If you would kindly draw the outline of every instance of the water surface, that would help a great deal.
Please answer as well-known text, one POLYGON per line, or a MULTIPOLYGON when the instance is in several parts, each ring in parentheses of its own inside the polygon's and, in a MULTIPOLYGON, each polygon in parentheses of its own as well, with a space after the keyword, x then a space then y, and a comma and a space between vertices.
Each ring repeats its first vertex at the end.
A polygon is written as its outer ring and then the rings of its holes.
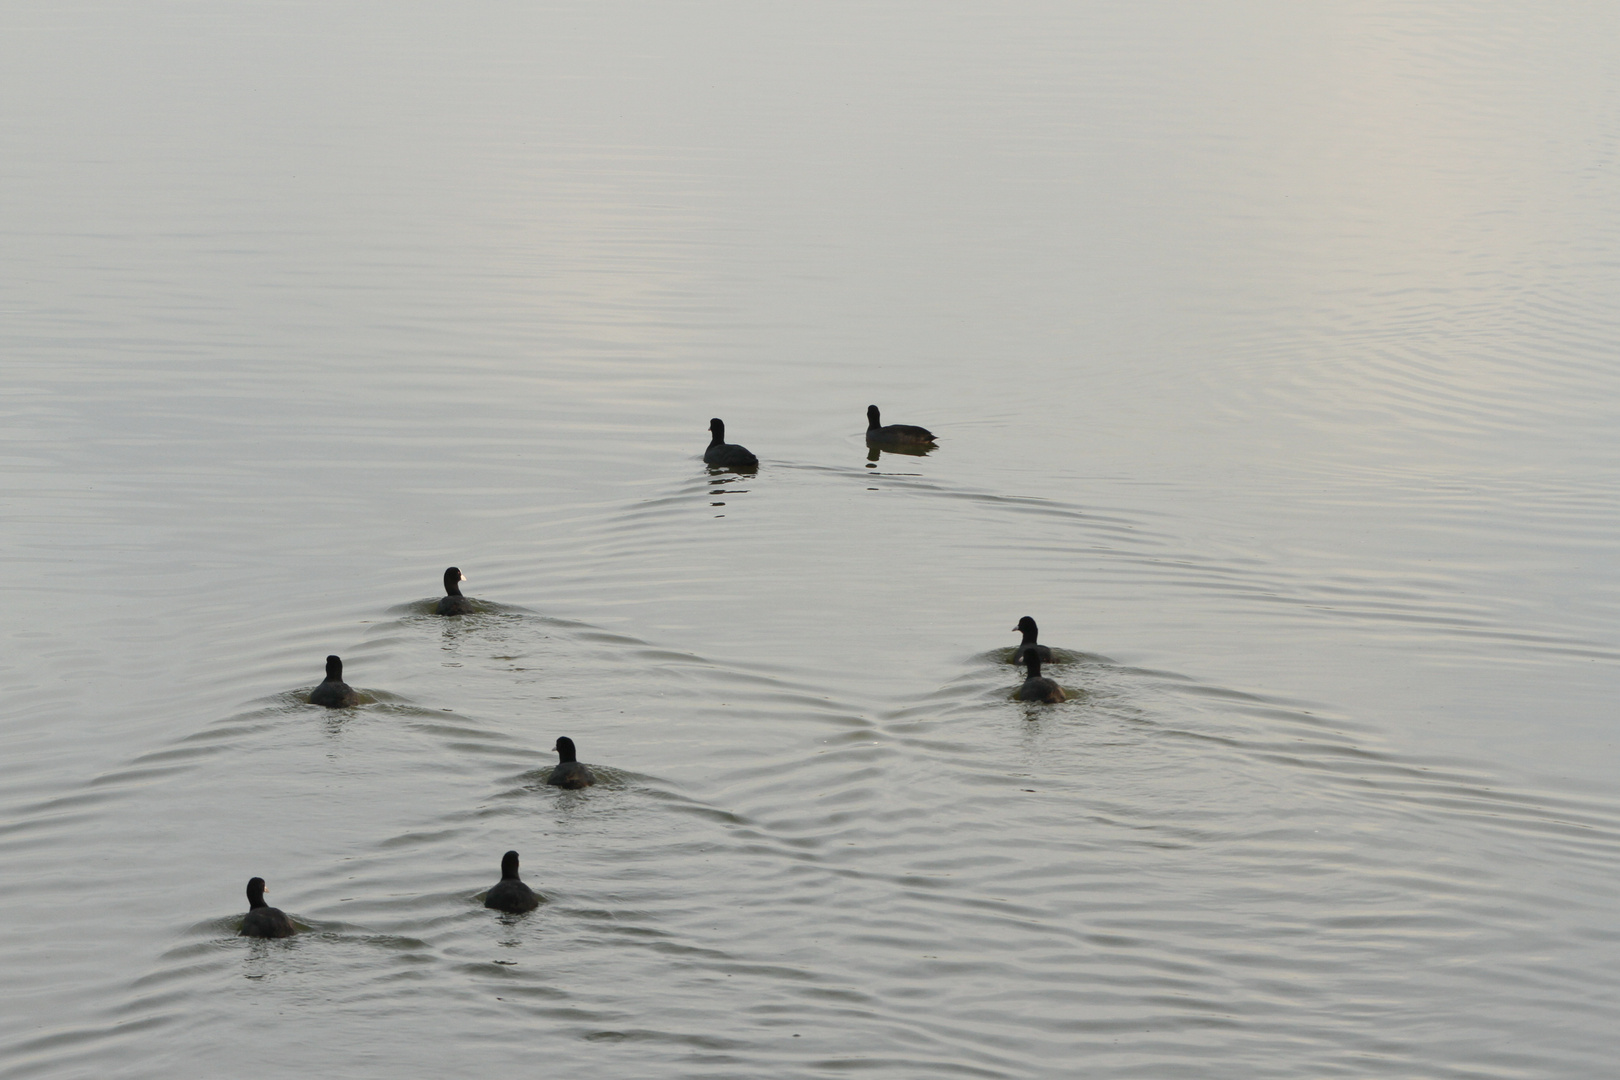
POLYGON ((483 7, 10 5, 0 16, 1 549, 9 571, 0 717, 0 955, 15 1004, 0 1014, 0 1076, 445 1075, 489 1068, 590 1068, 609 1076, 1596 1077, 1617 1052, 1617 524, 1616 14, 1598 5, 1535 13, 1492 4, 1025 6, 628 4, 483 7), (1012 702, 1011 626, 1035 615, 1073 700, 1051 708, 1012 702), (936 452, 870 458, 861 435, 868 403, 941 434, 936 452), (283 943, 234 937, 251 875, 309 931, 283 943), (509 919, 479 906, 509 847, 547 904, 509 919), (334 713, 299 703, 331 651, 375 703, 334 713), (700 463, 711 415, 763 460, 757 475, 713 474, 700 463), (543 784, 564 733, 602 780, 582 793, 543 784), (427 608, 452 563, 488 610, 444 620, 427 608))

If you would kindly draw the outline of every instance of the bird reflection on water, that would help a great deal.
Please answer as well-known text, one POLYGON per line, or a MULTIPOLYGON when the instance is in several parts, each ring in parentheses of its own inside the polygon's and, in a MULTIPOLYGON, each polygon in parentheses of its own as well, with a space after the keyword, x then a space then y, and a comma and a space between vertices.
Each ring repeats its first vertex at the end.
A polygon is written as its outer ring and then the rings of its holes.
MULTIPOLYGON (((727 481, 739 475, 753 475, 757 470, 753 468, 742 469, 709 465, 707 469, 709 480, 714 486, 709 490, 708 495, 716 497, 730 495, 747 494, 749 489, 735 489, 723 487, 727 481)), ((727 502, 722 500, 710 502, 710 507, 725 507, 727 502)), ((722 513, 715 517, 724 517, 722 513)))
POLYGON ((884 453, 919 457, 927 456, 938 448, 937 444, 925 443, 886 443, 882 444, 868 443, 867 468, 875 468, 884 453))

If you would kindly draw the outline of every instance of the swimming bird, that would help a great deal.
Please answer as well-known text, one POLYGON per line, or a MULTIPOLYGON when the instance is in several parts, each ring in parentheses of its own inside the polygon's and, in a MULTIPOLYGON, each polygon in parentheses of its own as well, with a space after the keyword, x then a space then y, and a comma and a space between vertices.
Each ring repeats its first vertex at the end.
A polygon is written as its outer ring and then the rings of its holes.
POLYGON ((1027 652, 1032 651, 1044 663, 1052 663, 1052 654, 1050 648, 1044 645, 1037 644, 1038 628, 1032 617, 1026 616, 1021 618, 1012 632, 1022 632, 1022 641, 1011 658, 1012 663, 1021 665, 1027 652))
POLYGON ((264 900, 265 880, 255 876, 247 884, 246 894, 250 904, 250 911, 244 916, 238 936, 266 938, 283 938, 292 936, 297 932, 288 916, 280 909, 268 906, 264 900))
POLYGON ((570 737, 559 737, 554 747, 559 756, 560 761, 547 778, 547 784, 567 789, 579 789, 595 784, 595 778, 588 767, 576 760, 576 748, 570 737))
POLYGON ((866 440, 870 443, 906 443, 919 444, 936 442, 936 438, 928 429, 917 426, 900 424, 881 425, 879 408, 875 405, 870 405, 867 411, 869 425, 866 431, 866 440))
POLYGON ((487 892, 485 902, 485 907, 515 914, 527 912, 538 906, 541 898, 519 879, 519 854, 514 850, 504 854, 501 868, 502 876, 500 881, 487 892))
POLYGON ((451 566, 445 570, 443 580, 446 595, 439 600, 435 610, 438 615, 461 615, 471 613, 475 610, 472 601, 461 593, 460 583, 467 580, 458 567, 451 566))
POLYGON ((1018 700, 1048 703, 1059 703, 1067 700, 1064 691, 1055 681, 1041 676, 1041 658, 1033 650, 1026 652, 1024 661, 1029 675, 1015 696, 1018 700))
POLYGON ((709 429, 712 434, 712 439, 704 454, 705 463, 715 466, 734 469, 756 468, 759 461, 755 455, 739 444, 729 444, 724 442, 725 424, 720 418, 711 418, 709 429))
POLYGON ((309 697, 309 703, 330 708, 343 708, 355 706, 360 703, 360 695, 344 682, 342 676, 342 661, 337 655, 329 655, 326 659, 326 676, 324 681, 312 690, 309 697))

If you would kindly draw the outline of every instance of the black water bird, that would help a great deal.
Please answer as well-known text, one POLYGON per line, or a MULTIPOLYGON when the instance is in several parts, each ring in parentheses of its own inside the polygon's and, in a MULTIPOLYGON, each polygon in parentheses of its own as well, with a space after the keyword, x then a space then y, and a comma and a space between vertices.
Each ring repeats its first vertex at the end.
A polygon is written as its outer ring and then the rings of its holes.
POLYGON ((238 936, 265 938, 283 938, 292 936, 297 932, 288 916, 278 908, 271 907, 264 901, 265 880, 255 876, 247 884, 246 894, 250 905, 250 911, 244 916, 238 936))
POLYGON ((1024 661, 1027 668, 1028 676, 1015 696, 1018 700, 1048 703, 1059 703, 1067 700, 1064 691, 1055 681, 1041 676, 1041 659, 1033 650, 1026 653, 1024 661))
POLYGON ((869 425, 866 431, 866 442, 871 443, 932 444, 936 442, 936 438, 928 429, 917 426, 901 424, 881 425, 879 408, 875 405, 870 405, 867 411, 869 425))
POLYGON ((559 754, 560 761, 547 778, 546 784, 567 789, 579 789, 595 784, 595 778, 587 766, 577 761, 575 745, 570 737, 558 737, 554 749, 559 754))
POLYGON ((326 679, 311 691, 309 698, 309 703, 330 708, 345 708, 360 704, 360 695, 342 680, 342 660, 337 655, 329 655, 326 659, 326 679))
POLYGON ((705 463, 714 466, 733 469, 743 469, 756 468, 759 463, 757 457, 742 445, 724 443, 725 427, 724 422, 718 418, 712 418, 708 427, 713 436, 704 454, 705 463))
POLYGON ((460 615, 472 613, 475 609, 472 601, 461 593, 460 583, 467 580, 459 568, 451 566, 444 571, 443 581, 446 595, 437 602, 436 613, 442 615, 460 615))
POLYGON ((1013 664, 1023 664, 1026 653, 1032 652, 1043 663, 1052 663, 1052 653, 1049 647, 1037 643, 1038 628, 1033 617, 1025 616, 1020 619, 1013 631, 1022 633, 1022 641, 1011 658, 1013 664))
POLYGON ((519 878, 519 854, 515 851, 508 851, 503 857, 501 868, 502 874, 501 880, 487 892, 485 900, 485 907, 515 914, 529 912, 538 906, 541 898, 519 878))

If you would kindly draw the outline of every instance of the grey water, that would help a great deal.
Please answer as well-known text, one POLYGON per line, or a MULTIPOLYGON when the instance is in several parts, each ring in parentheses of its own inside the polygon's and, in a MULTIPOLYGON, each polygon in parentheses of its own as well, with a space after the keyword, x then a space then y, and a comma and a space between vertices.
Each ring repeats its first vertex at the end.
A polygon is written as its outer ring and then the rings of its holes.
POLYGON ((0 1077, 443 1076, 521 1069, 618 1077, 1589 1078, 1610 1074, 1620 1045, 1620 809, 1615 704, 1620 692, 1620 8, 1595 3, 825 4, 37 4, 0 4, 0 687, 0 1077), (1035 616, 1069 702, 1014 702, 1013 623, 1035 616), (869 453, 862 433, 868 404, 940 435, 929 454, 869 453), (270 943, 235 936, 253 875, 304 932, 270 943), (509 848, 546 903, 514 918, 480 906, 509 848), (757 474, 711 473, 700 461, 711 416, 762 459, 757 474), (332 652, 369 703, 333 712, 303 703, 332 652), (600 783, 580 792, 546 787, 556 736, 572 736, 600 783), (454 619, 431 614, 450 564, 484 610, 454 619))

